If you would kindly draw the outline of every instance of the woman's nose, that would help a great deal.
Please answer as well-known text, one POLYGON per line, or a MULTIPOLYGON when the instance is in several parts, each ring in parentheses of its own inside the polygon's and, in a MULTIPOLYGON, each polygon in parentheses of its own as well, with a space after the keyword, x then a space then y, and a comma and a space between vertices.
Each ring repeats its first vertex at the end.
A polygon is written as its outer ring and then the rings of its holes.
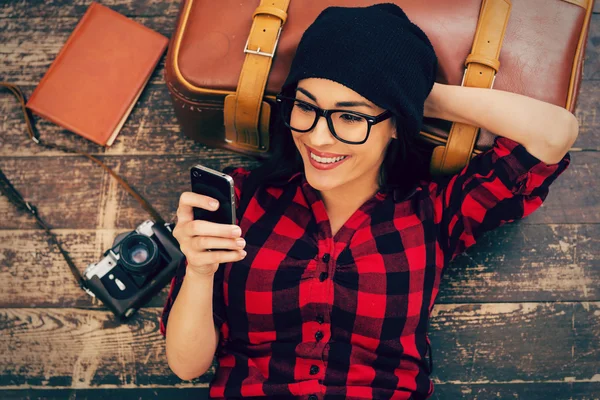
POLYGON ((313 129, 310 133, 311 137, 311 143, 316 147, 320 145, 329 145, 334 144, 336 140, 329 129, 326 118, 324 117, 319 117, 317 123, 313 129))

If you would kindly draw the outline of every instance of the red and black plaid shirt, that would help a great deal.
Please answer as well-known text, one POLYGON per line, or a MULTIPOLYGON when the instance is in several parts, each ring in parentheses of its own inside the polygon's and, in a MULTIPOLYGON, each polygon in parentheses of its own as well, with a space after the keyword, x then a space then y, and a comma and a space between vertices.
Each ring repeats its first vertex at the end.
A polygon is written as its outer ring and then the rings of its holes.
MULTIPOLYGON (((379 192, 361 206, 333 237, 324 205, 318 192, 309 185, 301 173, 295 175, 285 185, 268 187, 255 193, 240 223, 248 254, 243 261, 221 265, 215 277, 213 306, 215 323, 221 328, 221 338, 217 352, 218 368, 210 387, 210 396, 216 398, 267 396, 278 398, 297 396, 310 399, 334 398, 427 399, 434 391, 426 358, 429 342, 427 335, 428 322, 438 291, 443 270, 452 259, 474 243, 482 234, 503 224, 529 215, 542 204, 552 183, 570 163, 569 153, 557 164, 547 165, 532 155, 521 145, 507 138, 498 137, 492 149, 477 156, 457 175, 419 184, 406 198, 394 200, 393 196, 379 192)), ((164 335, 169 312, 185 274, 184 265, 173 280, 161 320, 161 331, 164 335)), ((237 200, 248 170, 238 168, 230 172, 235 182, 237 200)))

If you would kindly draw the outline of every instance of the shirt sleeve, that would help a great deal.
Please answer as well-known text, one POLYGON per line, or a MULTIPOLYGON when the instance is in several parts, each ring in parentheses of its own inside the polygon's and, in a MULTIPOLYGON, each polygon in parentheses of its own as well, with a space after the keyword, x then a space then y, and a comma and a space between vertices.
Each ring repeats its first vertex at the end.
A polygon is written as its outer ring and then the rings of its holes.
POLYGON ((526 217, 539 208, 548 194, 550 184, 570 165, 570 154, 566 153, 558 163, 548 165, 528 152, 524 146, 509 138, 497 136, 491 149, 474 157, 459 173, 430 182, 429 193, 433 200, 435 220, 439 228, 439 241, 447 262, 453 259, 475 243, 482 234, 506 223, 526 217))
MULTIPOLYGON (((166 329, 170 312, 177 296, 179 292, 184 279, 187 266, 187 259, 183 260, 176 270, 175 275, 172 279, 168 295, 164 305, 160 319, 160 333, 166 337, 166 329)), ((224 269, 220 266, 215 273, 213 284, 213 318, 216 326, 221 329, 226 320, 226 313, 223 292, 223 275, 224 269)), ((236 207, 239 202, 243 180, 250 172, 244 168, 236 168, 228 167, 222 171, 233 178, 236 201, 236 207)))

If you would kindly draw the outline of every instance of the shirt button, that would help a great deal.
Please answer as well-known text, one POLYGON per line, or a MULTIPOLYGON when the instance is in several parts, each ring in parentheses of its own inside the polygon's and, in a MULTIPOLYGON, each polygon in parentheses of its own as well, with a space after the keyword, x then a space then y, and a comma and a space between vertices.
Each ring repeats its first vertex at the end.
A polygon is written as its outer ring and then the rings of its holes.
POLYGON ((321 272, 319 276, 319 280, 322 282, 327 279, 328 275, 328 273, 326 272, 321 272))
POLYGON ((318 400, 318 397, 315 395, 309 395, 308 398, 308 400, 318 400))
POLYGON ((322 324, 324 321, 324 317, 322 315, 318 315, 316 318, 316 321, 320 324, 322 324))
POLYGON ((319 367, 316 365, 312 365, 310 368, 310 372, 309 370, 310 375, 314 375, 318 373, 319 371, 319 367))
POLYGON ((321 331, 317 331, 315 334, 315 338, 318 342, 319 341, 324 337, 324 335, 321 331))
POLYGON ((329 253, 327 253, 323 255, 322 260, 323 262, 328 263, 330 259, 330 257, 329 253))

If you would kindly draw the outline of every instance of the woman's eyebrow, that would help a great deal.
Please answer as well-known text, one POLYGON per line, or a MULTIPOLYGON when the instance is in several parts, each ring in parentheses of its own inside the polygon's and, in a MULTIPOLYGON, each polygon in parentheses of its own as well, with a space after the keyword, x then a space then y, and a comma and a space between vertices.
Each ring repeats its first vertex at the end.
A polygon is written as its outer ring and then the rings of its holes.
MULTIPOLYGON (((369 104, 364 102, 358 101, 345 101, 341 102, 338 102, 334 105, 337 107, 344 107, 365 106, 372 109, 374 108, 369 104)), ((312 100, 316 102, 317 101, 315 96, 305 89, 298 87, 297 90, 304 94, 312 100)))

